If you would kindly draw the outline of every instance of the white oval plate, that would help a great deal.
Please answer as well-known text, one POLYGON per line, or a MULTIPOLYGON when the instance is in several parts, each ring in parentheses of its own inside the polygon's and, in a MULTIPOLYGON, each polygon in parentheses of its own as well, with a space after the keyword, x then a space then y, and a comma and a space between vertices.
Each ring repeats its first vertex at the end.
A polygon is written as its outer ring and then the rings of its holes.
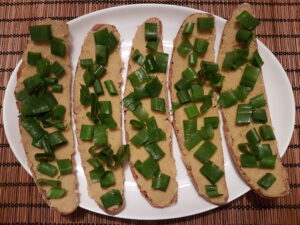
MULTIPOLYGON (((97 11, 80 17, 68 22, 70 29, 73 46, 71 53, 72 67, 74 73, 80 52, 81 46, 88 31, 97 23, 106 23, 115 25, 119 31, 123 40, 121 49, 122 53, 122 58, 126 65, 128 58, 131 45, 131 41, 135 34, 137 26, 150 17, 158 17, 163 22, 163 43, 165 52, 170 54, 173 46, 173 40, 176 35, 179 28, 185 18, 193 13, 203 12, 201 11, 189 8, 168 5, 154 4, 142 4, 117 7, 97 11)), ((163 209, 153 208, 148 203, 141 195, 128 167, 125 170, 125 190, 126 206, 124 210, 115 217, 122 217, 120 218, 150 220, 166 219, 182 217, 204 212, 212 209, 218 207, 202 199, 195 190, 188 176, 185 168, 180 158, 180 152, 174 135, 173 133, 174 141, 173 149, 177 170, 177 180, 179 185, 178 198, 178 202, 171 206, 163 209)), ((263 68, 263 72, 272 120, 279 146, 280 156, 284 154, 289 143, 292 135, 295 117, 295 104, 292 89, 286 74, 279 62, 268 48, 260 42, 258 42, 259 51, 265 62, 263 68)), ((5 94, 3 112, 3 118, 5 130, 10 146, 16 157, 28 173, 31 174, 27 163, 18 128, 18 111, 15 103, 14 90, 16 83, 16 74, 20 65, 20 61, 12 74, 5 94)), ((229 156, 227 148, 223 138, 223 146, 225 158, 225 170, 229 193, 229 202, 239 197, 249 191, 249 188, 241 179, 234 168, 229 156)), ((81 164, 79 154, 76 153, 77 170, 80 196, 80 207, 98 213, 106 215, 88 195, 86 187, 87 185, 81 164)), ((219 17, 215 16, 217 33, 215 48, 217 53, 223 28, 226 21, 219 17)), ((127 68, 123 72, 123 78, 124 78, 127 68)))

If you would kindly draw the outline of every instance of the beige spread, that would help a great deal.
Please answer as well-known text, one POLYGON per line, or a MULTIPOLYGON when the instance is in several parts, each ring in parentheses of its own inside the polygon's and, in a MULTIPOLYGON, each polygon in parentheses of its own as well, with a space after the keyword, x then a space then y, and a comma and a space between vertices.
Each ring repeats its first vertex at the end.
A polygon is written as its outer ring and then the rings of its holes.
MULTIPOLYGON (((264 197, 279 197, 287 195, 289 191, 287 172, 283 167, 278 154, 278 147, 276 141, 261 142, 270 144, 273 154, 277 154, 277 159, 275 169, 246 168, 242 168, 240 162, 240 155, 242 154, 237 147, 238 144, 247 142, 246 138, 246 134, 251 128, 255 127, 257 131, 261 124, 252 123, 246 126, 236 126, 235 123, 237 105, 233 106, 222 110, 224 121, 224 127, 227 143, 236 166, 243 178, 251 187, 254 190, 264 197), (268 172, 272 173, 276 178, 276 180, 270 188, 266 190, 259 186, 256 182, 268 172)), ((218 63, 221 68, 221 66, 225 57, 226 53, 232 51, 237 48, 241 47, 235 39, 235 35, 240 27, 235 18, 242 12, 245 10, 253 15, 253 12, 249 4, 243 4, 234 11, 231 18, 227 23, 224 29, 224 31, 218 57, 218 63)), ((234 71, 221 71, 221 74, 225 76, 223 91, 234 89, 238 86, 246 64, 234 71)), ((266 97, 262 73, 260 73, 254 88, 250 93, 245 101, 238 103, 249 103, 249 99, 263 93, 266 99, 266 97)), ((249 44, 249 56, 252 56, 253 52, 257 49, 256 39, 249 44)), ((271 119, 268 107, 267 106, 263 108, 267 111, 268 120, 267 124, 271 125, 271 119)))
MULTIPOLYGON (((224 195, 222 196, 213 198, 209 198, 206 193, 205 186, 211 184, 208 179, 201 174, 199 169, 204 165, 196 159, 193 155, 204 142, 202 141, 192 149, 189 152, 184 145, 184 135, 183 120, 187 120, 188 118, 184 110, 184 108, 191 104, 196 104, 198 110, 202 104, 201 102, 195 103, 191 103, 185 104, 174 112, 173 124, 181 152, 181 156, 195 187, 200 195, 207 200, 215 204, 226 204, 228 197, 228 191, 227 189, 225 175, 216 183, 219 193, 224 195)), ((193 33, 189 36, 189 40, 193 45, 196 38, 208 40, 209 44, 207 51, 203 56, 198 56, 198 61, 196 66, 194 67, 195 71, 200 71, 200 64, 202 60, 212 62, 214 62, 214 52, 215 30, 202 32, 198 31, 197 26, 197 18, 202 17, 212 17, 207 14, 193 14, 186 19, 179 30, 174 42, 173 56, 172 57, 170 72, 170 86, 172 102, 179 102, 179 101, 176 95, 175 83, 182 78, 182 71, 189 67, 188 62, 188 56, 184 57, 177 52, 177 48, 183 39, 182 31, 186 23, 191 22, 195 23, 193 33)), ((214 130, 214 137, 210 140, 218 149, 210 159, 215 164, 224 171, 224 163, 220 132, 220 123, 219 128, 214 130)), ((204 117, 219 117, 218 112, 218 107, 214 96, 213 98, 213 106, 204 114, 197 118, 197 128, 199 129, 204 126, 204 117)), ((204 93, 206 96, 211 89, 208 84, 204 86, 204 93)))

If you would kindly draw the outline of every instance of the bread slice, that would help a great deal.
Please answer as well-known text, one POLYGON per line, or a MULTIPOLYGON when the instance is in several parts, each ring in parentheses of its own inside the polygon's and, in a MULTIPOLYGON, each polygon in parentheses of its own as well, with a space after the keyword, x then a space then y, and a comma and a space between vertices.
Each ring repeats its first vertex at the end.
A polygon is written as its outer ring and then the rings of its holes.
MULTIPOLYGON (((112 107, 112 116, 117 124, 117 128, 112 130, 110 129, 107 130, 108 142, 115 154, 122 143, 121 114, 121 92, 118 88, 119 95, 111 96, 105 88, 104 83, 105 80, 112 80, 114 84, 117 88, 120 87, 122 82, 121 77, 121 72, 123 68, 123 64, 121 60, 120 51, 120 35, 114 26, 106 24, 98 24, 93 27, 87 35, 81 50, 81 53, 79 57, 74 84, 74 103, 73 108, 76 127, 76 132, 78 144, 78 149, 80 153, 81 159, 88 185, 88 192, 90 197, 94 199, 99 206, 106 212, 110 214, 116 214, 123 210, 125 206, 124 193, 124 175, 122 165, 116 169, 113 169, 116 184, 107 188, 101 188, 100 183, 92 183, 90 177, 89 172, 94 168, 86 161, 92 157, 87 150, 93 145, 91 141, 82 141, 80 138, 81 125, 85 124, 92 125, 93 123, 87 118, 86 113, 91 111, 91 107, 81 105, 80 100, 80 86, 85 84, 83 77, 85 70, 80 65, 80 59, 93 59, 95 62, 95 54, 96 48, 94 38, 94 33, 105 28, 107 28, 109 32, 112 32, 119 41, 119 43, 112 53, 109 56, 108 62, 106 66, 107 72, 101 80, 104 90, 104 94, 99 97, 99 101, 111 101, 112 107), (112 206, 106 209, 103 205, 100 199, 101 196, 112 189, 116 189, 119 190, 123 198, 123 204, 112 206)), ((94 92, 92 87, 90 87, 90 93, 94 92)))
MULTIPOLYGON (((206 192, 205 186, 211 184, 207 178, 202 175, 199 171, 203 164, 194 157, 194 154, 204 142, 202 141, 189 151, 184 144, 184 133, 183 120, 187 120, 188 118, 184 110, 185 107, 192 103, 189 103, 174 111, 173 116, 173 125, 181 152, 181 157, 187 169, 189 175, 199 195, 208 201, 215 204, 221 205, 226 203, 228 198, 228 193, 225 176, 224 176, 216 183, 219 193, 224 195, 213 198, 209 198, 206 192)), ((186 18, 180 28, 174 41, 174 45, 170 68, 170 77, 169 88, 171 91, 171 96, 172 102, 179 102, 179 101, 176 95, 175 83, 182 78, 182 72, 189 67, 188 60, 188 56, 184 57, 177 52, 177 48, 185 37, 182 34, 183 29, 188 22, 193 22, 195 25, 193 33, 187 36, 189 40, 193 45, 195 38, 208 40, 209 44, 207 51, 204 55, 198 55, 198 61, 196 66, 194 67, 195 71, 200 71, 200 64, 202 60, 211 62, 215 61, 214 57, 215 29, 203 32, 198 31, 197 26, 197 18, 204 17, 213 17, 208 14, 196 13, 198 14, 193 14, 186 18)), ((210 159, 211 161, 224 171, 224 162, 220 131, 220 124, 218 128, 214 130, 214 136, 210 141, 218 148, 214 154, 210 159)), ((204 126, 204 117, 219 117, 218 112, 218 107, 215 96, 212 99, 213 105, 207 112, 197 118, 197 125, 198 129, 204 126)), ((203 87, 205 96, 212 89, 207 82, 203 87)), ((199 109, 202 103, 202 102, 194 102, 199 109)))
MULTIPOLYGON (((72 159, 73 165, 73 173, 67 175, 59 176, 59 172, 56 177, 50 178, 36 171, 36 169, 39 162, 35 160, 34 154, 42 153, 41 149, 35 147, 31 144, 32 139, 22 126, 20 120, 20 129, 22 141, 27 157, 28 163, 33 175, 35 181, 42 178, 60 180, 63 188, 67 191, 64 197, 57 199, 46 199, 46 194, 50 187, 45 185, 41 185, 37 184, 38 189, 49 206, 54 208, 62 214, 68 214, 73 212, 77 207, 79 202, 77 190, 77 181, 75 173, 75 161, 73 160, 74 150, 73 134, 71 124, 71 112, 70 101, 71 97, 70 86, 72 77, 71 73, 70 58, 70 46, 68 25, 64 22, 51 20, 46 20, 39 23, 40 24, 51 25, 52 35, 56 37, 64 40, 66 47, 66 56, 63 58, 51 54, 49 42, 34 42, 30 39, 28 40, 28 44, 23 56, 21 65, 17 75, 17 85, 15 90, 16 94, 24 88, 23 81, 27 78, 35 74, 36 74, 36 67, 28 64, 27 58, 27 54, 29 51, 34 52, 39 52, 46 58, 52 63, 57 60, 64 68, 66 72, 59 80, 59 84, 63 85, 63 93, 53 93, 59 104, 65 106, 66 110, 64 119, 64 123, 67 127, 66 130, 62 131, 63 136, 67 139, 68 143, 56 149, 55 152, 56 159, 72 159)), ((57 131, 54 127, 44 129, 49 132, 57 131)), ((56 162, 54 161, 50 163, 57 166, 56 162)), ((21 102, 17 102, 17 105, 20 106, 21 102)))
MULTIPOLYGON (((157 143, 165 154, 158 162, 161 172, 171 176, 167 190, 165 191, 156 190, 151 187, 151 179, 145 179, 136 169, 134 165, 137 160, 144 161, 149 155, 143 147, 136 147, 128 141, 138 132, 138 131, 132 127, 129 120, 138 120, 131 111, 125 108, 125 120, 126 140, 129 142, 131 151, 130 162, 131 170, 141 192, 152 206, 160 208, 165 207, 177 201, 177 195, 178 185, 176 181, 176 171, 175 162, 172 153, 172 129, 168 113, 168 107, 166 104, 167 113, 162 113, 151 111, 151 98, 145 98, 140 100, 143 107, 149 114, 149 118, 154 116, 157 122, 158 127, 162 129, 166 134, 166 140, 157 143)), ((132 47, 128 67, 127 75, 135 71, 140 68, 140 65, 133 61, 131 57, 135 49, 138 49, 142 55, 146 56, 148 53, 144 32, 145 32, 145 23, 156 23, 158 28, 158 38, 160 39, 157 52, 163 52, 162 41, 163 40, 162 33, 162 26, 161 21, 157 18, 150 18, 137 28, 136 34, 132 42, 132 47)), ((163 87, 158 97, 165 99, 167 105, 167 78, 165 73, 152 73, 151 75, 157 76, 163 87)), ((124 97, 134 91, 134 90, 129 80, 127 80, 124 97)))
MULTIPOLYGON (((249 125, 243 126, 239 126, 235 125, 237 105, 227 108, 222 108, 223 119, 224 123, 224 128, 226 139, 234 164, 244 180, 255 192, 262 196, 272 198, 286 196, 289 192, 288 177, 285 169, 282 165, 278 152, 277 142, 275 141, 261 142, 270 144, 273 155, 277 154, 275 169, 270 169, 248 168, 241 167, 240 158, 241 153, 236 145, 247 142, 246 134, 250 129, 255 127, 258 132, 258 128, 261 124, 250 123, 249 125), (260 178, 264 176, 267 172, 272 173, 276 178, 276 180, 271 187, 266 190, 259 186, 257 182, 260 178)), ((242 12, 247 11, 254 16, 253 11, 249 4, 242 4, 233 11, 232 16, 228 21, 225 26, 222 38, 222 42, 220 48, 218 56, 218 63, 221 68, 221 66, 225 57, 226 53, 240 47, 234 36, 240 27, 235 18, 242 12)), ((235 70, 222 70, 221 72, 225 77, 222 92, 231 89, 235 89, 239 84, 246 64, 235 70)), ((263 93, 266 99, 266 94, 262 74, 260 71, 255 87, 244 101, 239 103, 248 103, 251 98, 263 93)), ((255 36, 249 46, 249 56, 251 57, 254 51, 257 50, 257 44, 255 36)), ((271 125, 271 119, 268 106, 263 107, 266 111, 268 119, 268 125, 271 125)))

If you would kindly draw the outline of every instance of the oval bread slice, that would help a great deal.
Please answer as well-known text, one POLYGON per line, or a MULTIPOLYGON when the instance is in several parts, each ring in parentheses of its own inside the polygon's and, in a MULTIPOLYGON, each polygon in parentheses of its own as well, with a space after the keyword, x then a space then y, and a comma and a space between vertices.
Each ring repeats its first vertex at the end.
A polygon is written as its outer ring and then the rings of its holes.
MULTIPOLYGON (((119 41, 119 43, 112 53, 109 56, 108 62, 106 66, 107 72, 101 80, 104 90, 104 95, 100 95, 99 100, 102 101, 111 101, 112 107, 112 116, 117 124, 117 128, 112 130, 110 129, 107 130, 108 142, 111 146, 111 148, 115 154, 122 143, 121 114, 121 93, 119 88, 118 90, 119 94, 117 95, 111 96, 105 88, 103 80, 112 80, 114 84, 117 88, 121 86, 121 73, 123 66, 120 55, 120 35, 114 26, 106 24, 98 24, 93 27, 87 35, 81 50, 81 53, 79 57, 74 84, 74 103, 73 108, 76 127, 76 132, 78 144, 78 149, 80 153, 82 163, 85 173, 88 185, 88 192, 90 197, 94 199, 99 206, 106 212, 110 214, 116 214, 123 210, 125 206, 124 193, 124 175, 122 166, 112 170, 115 178, 115 184, 107 188, 102 188, 99 183, 92 183, 90 177, 89 172, 94 169, 94 168, 86 161, 92 157, 87 150, 92 146, 92 141, 82 141, 80 138, 81 125, 85 124, 92 125, 94 124, 87 118, 86 113, 91 111, 91 107, 81 105, 80 100, 80 86, 85 84, 83 76, 85 70, 80 65, 80 59, 93 59, 95 62, 95 54, 96 48, 94 38, 94 33, 102 29, 107 28, 109 32, 112 32, 119 41), (112 189, 120 190, 123 200, 123 204, 112 206, 106 209, 101 202, 100 197, 112 189)), ((93 87, 90 87, 91 92, 93 92, 93 87)))
MULTIPOLYGON (((245 126, 237 126, 235 123, 237 107, 237 104, 228 108, 222 108, 222 112, 224 124, 224 130, 228 147, 235 165, 245 182, 256 192, 263 197, 281 197, 287 195, 289 191, 288 178, 286 170, 282 165, 278 152, 277 141, 262 142, 270 144, 273 155, 277 154, 276 160, 275 169, 246 168, 241 167, 240 158, 241 153, 236 145, 247 142, 246 138, 246 134, 250 129, 255 127, 258 131, 260 124, 251 123, 245 126), (272 186, 266 190, 257 184, 258 180, 263 177, 267 173, 272 173, 276 178, 276 180, 272 186)), ((226 53, 240 47, 234 36, 240 27, 237 23, 236 17, 245 10, 254 16, 251 6, 248 4, 243 4, 233 11, 231 19, 226 24, 223 33, 222 40, 218 56, 218 65, 221 67, 225 57, 226 53)), ((231 89, 235 89, 239 84, 246 64, 235 70, 222 70, 221 73, 225 78, 222 91, 225 91, 231 89)), ((248 103, 250 99, 260 94, 266 95, 262 73, 260 72, 255 86, 243 103, 248 103)), ((249 56, 252 56, 253 52, 257 50, 257 44, 255 36, 249 46, 249 56)), ((268 106, 263 107, 266 111, 268 119, 268 123, 267 124, 271 126, 271 119, 268 106)))
MULTIPOLYGON (((59 80, 59 84, 63 85, 63 93, 53 93, 59 104, 65 106, 66 110, 64 119, 64 123, 67 127, 66 130, 62 131, 63 136, 67 139, 68 143, 56 149, 55 152, 56 159, 72 159, 73 165, 73 173, 67 175, 59 176, 59 172, 56 177, 50 178, 36 171, 36 168, 39 162, 35 160, 34 154, 42 153, 41 149, 36 148, 31 144, 32 139, 22 126, 20 124, 20 129, 22 141, 27 157, 28 163, 33 175, 35 181, 42 178, 60 180, 62 184, 62 188, 66 189, 66 194, 61 198, 47 200, 45 196, 50 187, 45 185, 42 186, 37 184, 38 189, 42 194, 48 205, 63 214, 68 214, 73 212, 77 208, 78 204, 77 181, 75 173, 75 162, 73 159, 74 149, 73 134, 71 124, 71 110, 70 103, 71 97, 70 86, 72 77, 71 73, 70 58, 70 51, 69 32, 68 25, 62 21, 45 20, 38 24, 41 25, 46 25, 51 24, 52 35, 56 37, 64 40, 66 47, 66 56, 63 58, 51 54, 50 46, 50 42, 42 42, 36 43, 29 39, 27 47, 22 59, 22 63, 18 73, 17 85, 15 91, 17 93, 24 88, 23 81, 27 78, 35 74, 36 74, 36 67, 28 64, 27 59, 27 54, 29 51, 34 52, 39 52, 46 58, 52 63, 57 60, 64 68, 66 72, 59 80)), ((45 128, 49 133, 57 130, 53 128, 45 128)), ((55 162, 50 163, 57 166, 55 162)), ((20 101, 16 103, 20 106, 20 101)))
MULTIPOLYGON (((146 150, 142 147, 137 148, 129 142, 131 151, 130 162, 131 170, 141 192, 152 206, 161 208, 169 205, 177 201, 177 193, 178 185, 176 181, 176 171, 175 162, 172 153, 172 129, 170 121, 168 119, 168 113, 162 113, 151 111, 151 98, 146 98, 141 100, 141 102, 144 108, 149 114, 149 118, 154 116, 157 122, 158 127, 162 129, 166 134, 166 140, 157 143, 165 154, 158 162, 159 163, 160 171, 170 176, 170 181, 167 190, 165 191, 156 190, 151 187, 151 179, 147 180, 135 169, 134 164, 137 160, 144 161, 149 155, 146 150)), ((131 56, 136 48, 138 49, 143 56, 147 55, 148 51, 146 47, 145 33, 145 23, 156 23, 158 28, 158 38, 160 39, 157 52, 163 52, 162 41, 162 26, 161 21, 157 18, 150 18, 138 27, 136 34, 132 42, 132 47, 128 67, 127 75, 140 68, 140 66, 132 60, 131 56)), ((129 120, 138 120, 131 111, 125 108, 125 121, 126 135, 127 143, 138 131, 132 127, 129 120)), ((158 97, 164 98, 166 103, 167 103, 167 86, 166 82, 167 78, 165 73, 156 73, 153 75, 157 76, 163 87, 158 97)), ((127 80, 125 92, 124 96, 126 96, 134 90, 129 80, 127 80)), ((165 108, 168 109, 167 104, 165 108)))
MULTIPOLYGON (((194 154, 203 143, 202 141, 189 151, 184 144, 184 133, 183 120, 187 120, 188 118, 184 110, 185 107, 192 103, 188 103, 173 112, 173 125, 181 152, 181 157, 187 169, 189 175, 199 195, 208 201, 215 204, 221 205, 226 203, 228 198, 228 193, 225 176, 222 177, 216 184, 219 192, 222 196, 213 198, 209 198, 206 192, 205 186, 211 184, 208 179, 201 174, 199 170, 203 164, 194 157, 194 154)), ((208 40, 209 44, 208 49, 204 55, 198 55, 198 61, 196 66, 194 67, 195 71, 200 70, 200 64, 202 60, 211 62, 215 62, 214 42, 215 44, 215 28, 210 31, 200 32, 197 28, 197 18, 204 17, 213 17, 208 14, 194 14, 185 19, 185 20, 181 26, 174 41, 174 46, 170 68, 170 78, 169 87, 171 91, 171 96, 172 102, 179 102, 179 101, 176 95, 175 83, 182 78, 182 71, 189 67, 188 60, 188 56, 184 57, 177 52, 177 48, 185 37, 182 34, 185 24, 192 21, 195 25, 193 33, 187 36, 190 41, 193 45, 195 38, 208 40)), ((224 171, 224 164, 223 151, 221 143, 220 126, 214 130, 214 136, 210 141, 218 148, 214 154, 210 159, 211 161, 224 171)), ((206 113, 198 117, 197 118, 197 125, 198 129, 204 126, 204 117, 219 117, 218 112, 218 106, 214 95, 212 99, 213 105, 206 113)), ((205 84, 203 87, 205 96, 211 89, 210 84, 205 84)), ((196 103, 192 102, 196 104, 198 109, 199 109, 202 104, 201 102, 196 103)))

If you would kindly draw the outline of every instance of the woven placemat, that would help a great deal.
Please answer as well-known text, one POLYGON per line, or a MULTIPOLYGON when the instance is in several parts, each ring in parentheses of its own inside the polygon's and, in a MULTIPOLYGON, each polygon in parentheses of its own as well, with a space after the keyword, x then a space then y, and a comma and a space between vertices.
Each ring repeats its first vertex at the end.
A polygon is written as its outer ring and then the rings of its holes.
MULTIPOLYGON (((44 203, 32 179, 21 166, 12 153, 4 133, 2 117, 2 103, 8 81, 16 64, 20 60, 28 38, 28 25, 34 25, 37 21, 47 18, 67 21, 90 12, 114 6, 141 3, 155 3, 174 4, 203 10, 225 18, 229 17, 233 9, 243 1, 232 0, 228 1, 215 0, 211 1, 193 0, 189 1, 175 0, 140 1, 132 0, 52 0, 29 0, 0 0, 0 110, 1 115, 0 124, 0 224, 47 224, 51 225, 70 224, 150 224, 153 222, 118 219, 100 215, 79 208, 72 215, 63 216, 52 210, 44 203)), ((291 192, 287 197, 273 200, 262 199, 251 191, 238 199, 224 206, 209 212, 180 219, 168 220, 158 222, 154 224, 217 224, 244 225, 261 224, 265 225, 300 224, 300 120, 300 78, 300 1, 278 0, 251 1, 256 15, 263 23, 257 30, 259 39, 273 51, 285 69, 292 86, 296 102, 296 122, 292 139, 283 160, 284 165, 289 172, 291 192)))

